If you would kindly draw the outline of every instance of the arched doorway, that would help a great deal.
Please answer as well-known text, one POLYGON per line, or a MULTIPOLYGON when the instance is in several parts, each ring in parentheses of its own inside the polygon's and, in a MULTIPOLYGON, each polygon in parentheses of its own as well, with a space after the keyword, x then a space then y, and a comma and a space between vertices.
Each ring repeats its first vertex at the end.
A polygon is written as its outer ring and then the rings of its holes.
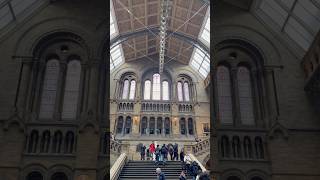
POLYGON ((26 176, 26 180, 43 180, 43 177, 41 173, 39 172, 37 172, 35 171, 30 173, 26 176))

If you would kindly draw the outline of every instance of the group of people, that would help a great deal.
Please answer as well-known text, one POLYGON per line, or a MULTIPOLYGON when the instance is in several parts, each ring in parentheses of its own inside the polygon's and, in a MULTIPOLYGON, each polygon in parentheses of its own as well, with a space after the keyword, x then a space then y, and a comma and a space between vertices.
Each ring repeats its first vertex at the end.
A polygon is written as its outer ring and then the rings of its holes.
MULTIPOLYGON (((165 165, 165 161, 169 160, 169 154, 170 156, 170 160, 174 160, 178 161, 180 159, 181 164, 182 168, 182 171, 179 177, 179 180, 185 180, 187 179, 186 174, 188 174, 192 176, 193 180, 199 179, 204 180, 210 180, 209 176, 205 173, 201 172, 201 168, 200 167, 197 163, 196 161, 192 161, 191 157, 189 155, 185 155, 184 150, 183 148, 180 149, 180 153, 179 154, 178 144, 167 144, 169 145, 163 144, 161 147, 159 144, 155 145, 155 143, 151 143, 148 147, 148 148, 144 145, 142 145, 140 150, 141 160, 151 160, 155 161, 155 164, 158 165, 160 164, 165 165)), ((157 167, 156 172, 159 180, 165 180, 165 174, 160 170, 162 169, 158 168, 157 167)))
MULTIPOLYGON (((178 153, 179 153, 178 148, 178 144, 171 145, 170 143, 169 145, 163 144, 161 147, 158 143, 158 145, 155 145, 155 143, 151 143, 148 148, 144 145, 142 145, 140 150, 141 160, 154 160, 157 165, 160 163, 165 164, 166 161, 169 160, 168 154, 169 156, 170 154, 170 159, 173 160, 179 160, 178 153)), ((180 151, 180 159, 182 162, 184 158, 184 154, 183 147, 180 151)))
MULTIPOLYGON (((202 172, 195 177, 193 175, 193 180, 210 180, 210 178, 209 174, 205 172, 202 172)), ((160 180, 164 180, 166 179, 165 174, 160 170, 162 169, 158 168, 156 169, 157 179, 160 180)), ((187 180, 186 173, 185 175, 184 171, 182 171, 179 177, 179 180, 187 180)))

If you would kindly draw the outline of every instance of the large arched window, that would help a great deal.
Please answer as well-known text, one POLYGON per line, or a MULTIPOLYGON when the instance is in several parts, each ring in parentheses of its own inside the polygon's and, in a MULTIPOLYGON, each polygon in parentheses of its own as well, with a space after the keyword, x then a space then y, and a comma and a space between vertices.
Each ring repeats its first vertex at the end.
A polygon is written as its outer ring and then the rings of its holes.
POLYGON ((40 106, 39 118, 52 118, 54 113, 56 100, 57 91, 60 68, 59 61, 56 59, 52 59, 48 61, 47 60, 42 90, 42 94, 40 106))
POLYGON ((186 135, 186 123, 185 118, 181 118, 180 121, 180 131, 182 135, 186 135))
POLYGON ((183 96, 182 83, 180 82, 178 82, 177 85, 178 101, 183 101, 183 96))
POLYGON ((170 120, 167 116, 165 119, 165 133, 166 135, 170 134, 170 120))
POLYGON ((130 134, 131 132, 131 127, 132 121, 130 116, 129 115, 126 119, 125 126, 125 134, 130 134))
POLYGON ((149 133, 151 134, 155 134, 155 118, 153 117, 150 118, 149 127, 149 133))
POLYGON ((144 84, 144 100, 150 100, 151 96, 151 81, 150 80, 146 80, 144 84))
POLYGON ((158 117, 157 120, 157 134, 162 134, 163 132, 162 133, 163 126, 163 122, 162 124, 163 121, 161 117, 158 117))
POLYGON ((253 105, 252 88, 251 83, 250 72, 248 68, 244 66, 239 66, 238 69, 237 73, 238 83, 239 94, 240 110, 241 120, 242 124, 247 125, 254 125, 254 116, 253 105))
POLYGON ((190 101, 189 86, 190 85, 186 82, 185 81, 183 86, 184 92, 184 100, 186 101, 190 101))
POLYGON ((74 118, 76 117, 78 100, 79 94, 80 83, 81 65, 79 61, 77 60, 73 60, 68 63, 67 70, 65 87, 64 96, 63 106, 62 113, 62 117, 63 119, 67 118, 69 119, 74 118))
POLYGON ((118 119, 117 124, 117 128, 116 132, 119 134, 121 134, 123 129, 123 122, 124 124, 123 120, 123 116, 120 116, 118 119))
POLYGON ((232 106, 231 85, 229 69, 225 66, 219 66, 217 69, 217 78, 218 104, 218 115, 221 123, 226 124, 231 124, 233 123, 232 106))
POLYGON ((161 91, 160 82, 160 74, 155 74, 153 75, 153 79, 152 94, 152 100, 160 100, 161 96, 160 91, 161 91))
POLYGON ((147 117, 143 117, 141 121, 141 134, 146 134, 147 132, 147 117))
POLYGON ((192 135, 194 134, 193 129, 194 129, 193 126, 193 119, 192 118, 188 118, 188 132, 191 136, 192 135))
POLYGON ((136 81, 134 80, 133 79, 130 83, 130 89, 129 98, 130 100, 134 100, 135 96, 136 81))
POLYGON ((128 98, 129 86, 129 80, 125 80, 123 84, 122 97, 122 99, 127 99, 128 98))
POLYGON ((43 177, 41 173, 36 171, 34 171, 30 173, 26 176, 26 180, 43 180, 43 177))
POLYGON ((163 81, 162 84, 162 99, 165 100, 169 100, 169 86, 168 81, 163 81))

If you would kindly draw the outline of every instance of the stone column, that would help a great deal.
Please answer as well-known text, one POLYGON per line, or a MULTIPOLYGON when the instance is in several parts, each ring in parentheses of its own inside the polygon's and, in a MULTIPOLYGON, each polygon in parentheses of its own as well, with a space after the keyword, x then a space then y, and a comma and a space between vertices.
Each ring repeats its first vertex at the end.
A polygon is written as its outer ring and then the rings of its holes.
POLYGON ((139 135, 139 126, 140 122, 139 124, 139 118, 141 117, 137 116, 133 116, 133 122, 132 131, 132 135, 138 137, 139 135))
POLYGON ((241 123, 240 105, 239 98, 238 80, 237 79, 237 68, 233 68, 231 69, 232 87, 232 91, 233 89, 232 95, 233 93, 234 98, 232 98, 233 102, 232 100, 234 111, 234 121, 235 125, 240 125, 241 123))
POLYGON ((147 117, 147 124, 146 135, 149 136, 150 136, 150 119, 151 118, 147 117))
POLYGON ((172 130, 174 138, 175 137, 180 137, 181 136, 180 132, 179 121, 178 117, 173 117, 172 126, 172 130))
POLYGON ((30 82, 31 72, 31 63, 29 62, 24 62, 24 59, 21 64, 22 68, 21 75, 20 73, 21 78, 18 95, 17 104, 18 112, 20 112, 22 116, 25 114, 26 108, 26 102, 28 95, 27 97, 30 82))
POLYGON ((67 63, 66 61, 62 61, 60 64, 60 70, 58 79, 57 92, 56 97, 55 108, 53 118, 56 120, 60 120, 61 118, 61 112, 63 104, 65 84, 67 67, 67 63))
POLYGON ((96 119, 97 114, 98 90, 98 85, 99 63, 97 59, 94 60, 93 59, 90 68, 90 75, 89 88, 88 103, 88 107, 87 112, 92 112, 92 115, 93 119, 96 119))
POLYGON ((162 119, 162 137, 166 136, 165 135, 165 119, 166 118, 162 119))

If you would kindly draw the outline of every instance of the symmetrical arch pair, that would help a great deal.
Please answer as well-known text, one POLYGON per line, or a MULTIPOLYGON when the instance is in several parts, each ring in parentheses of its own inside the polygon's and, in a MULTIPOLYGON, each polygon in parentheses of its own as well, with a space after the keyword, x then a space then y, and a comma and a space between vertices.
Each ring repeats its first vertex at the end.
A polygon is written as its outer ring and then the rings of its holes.
MULTIPOLYGON (((44 177, 40 172, 36 171, 32 171, 34 172, 30 172, 25 178, 25 180, 44 180, 44 177)), ((69 180, 69 179, 65 173, 61 172, 57 172, 53 174, 50 178, 50 180, 69 180)))
POLYGON ((81 93, 83 92, 84 76, 86 69, 83 65, 88 58, 86 51, 81 38, 71 33, 56 33, 48 36, 41 40, 35 48, 34 55, 37 63, 32 63, 31 89, 32 89, 27 107, 30 111, 36 113, 39 120, 73 120, 77 118, 80 110, 80 106, 82 98, 81 93))
POLYGON ((250 47, 242 47, 245 46, 242 41, 238 42, 238 40, 232 40, 226 42, 222 42, 217 48, 217 59, 214 63, 215 71, 214 86, 215 97, 217 97, 215 101, 218 122, 223 126, 225 125, 238 126, 261 126, 262 122, 261 113, 263 106, 261 107, 263 94, 262 87, 262 68, 263 60, 260 54, 250 47))

